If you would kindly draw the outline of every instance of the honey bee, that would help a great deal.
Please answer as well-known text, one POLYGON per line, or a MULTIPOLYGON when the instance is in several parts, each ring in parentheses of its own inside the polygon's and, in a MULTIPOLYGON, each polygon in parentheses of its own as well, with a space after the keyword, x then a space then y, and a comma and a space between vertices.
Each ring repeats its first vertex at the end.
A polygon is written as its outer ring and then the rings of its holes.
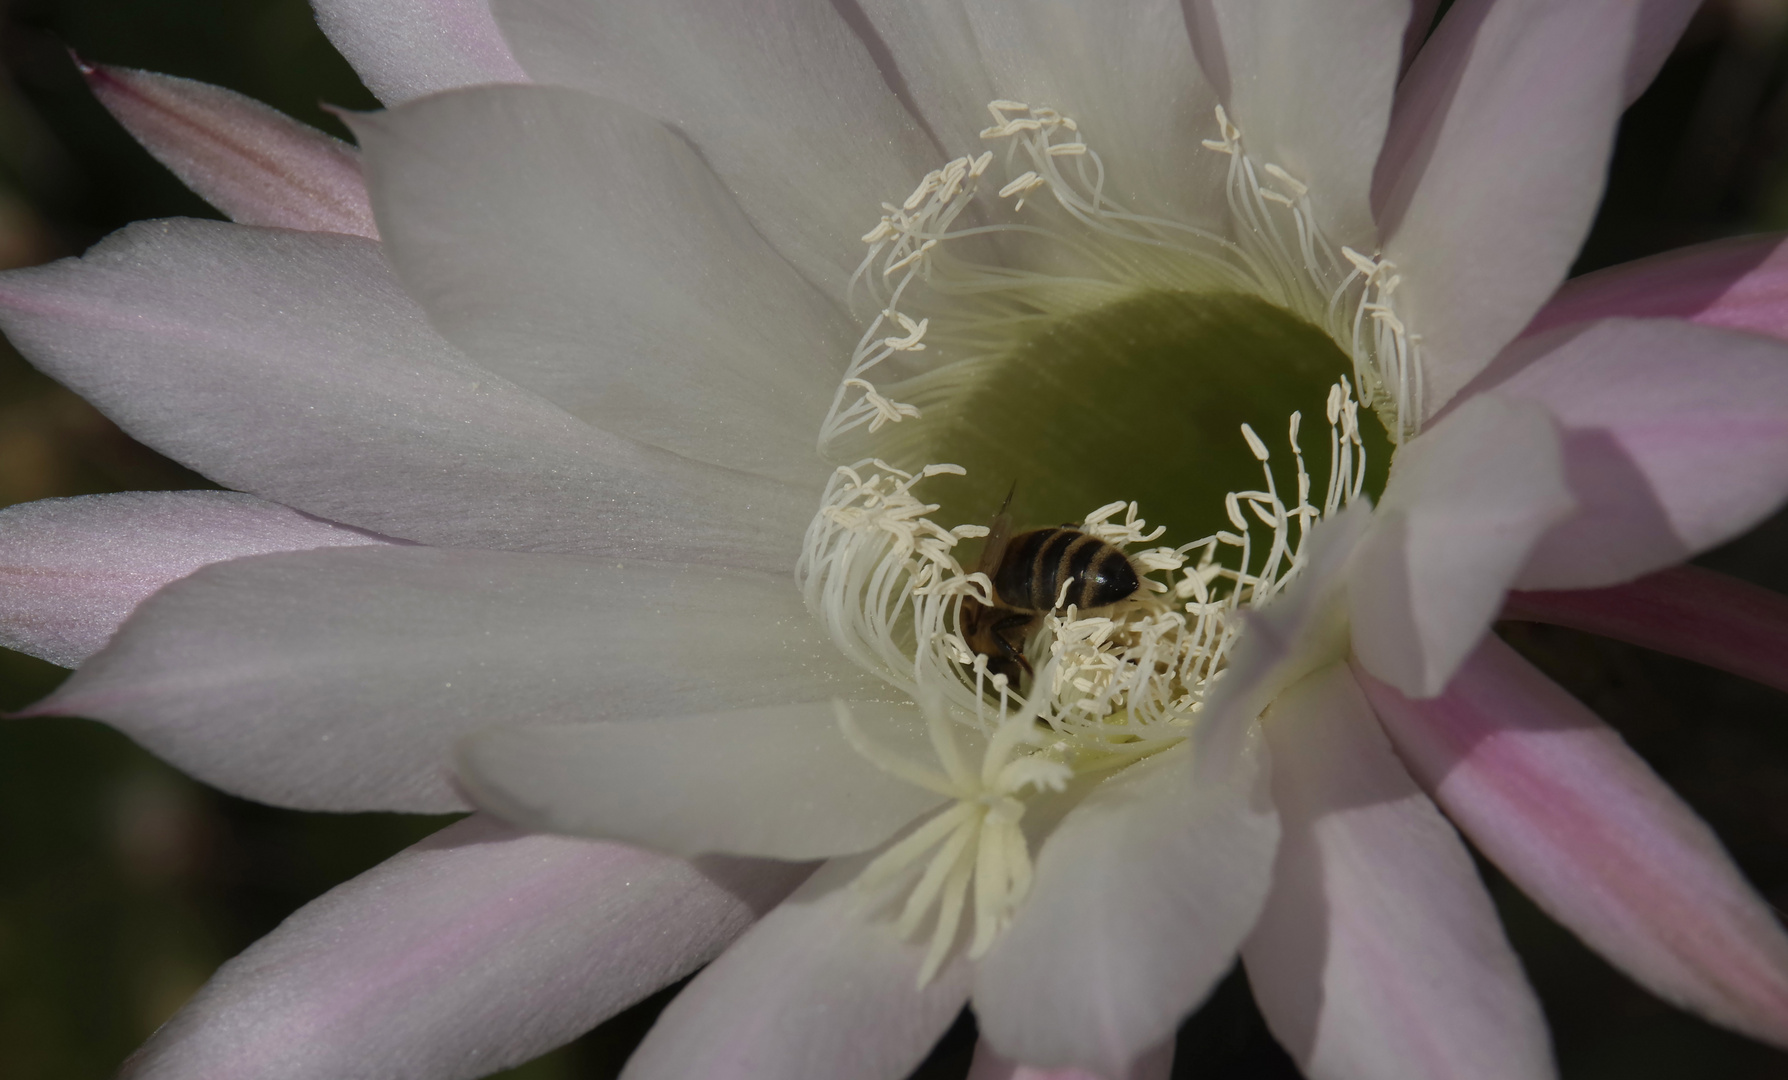
POLYGON ((993 586, 993 604, 984 604, 973 597, 963 598, 958 626, 970 650, 987 658, 988 673, 1005 676, 1012 687, 1018 687, 1020 676, 1034 674, 1023 650, 1024 641, 1042 613, 1064 609, 1071 604, 1081 609, 1104 607, 1132 596, 1139 588, 1141 579, 1123 551, 1070 525, 1037 529, 1010 536, 1009 496, 992 523, 976 570, 987 574, 993 586))

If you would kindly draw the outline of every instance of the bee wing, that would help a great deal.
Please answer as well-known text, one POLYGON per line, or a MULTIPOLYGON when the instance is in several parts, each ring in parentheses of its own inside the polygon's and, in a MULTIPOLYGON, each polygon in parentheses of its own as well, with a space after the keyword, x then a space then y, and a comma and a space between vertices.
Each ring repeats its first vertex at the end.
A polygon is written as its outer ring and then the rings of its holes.
POLYGON ((978 571, 986 573, 991 578, 999 566, 1011 534, 1012 519, 1007 512, 1016 489, 1016 481, 1014 481, 998 512, 989 523, 989 533, 984 542, 977 567, 978 571))
POLYGON ((984 542, 977 566, 978 571, 986 573, 991 579, 1001 562, 1005 549, 1011 537, 1011 516, 1002 511, 989 524, 989 533, 984 542))

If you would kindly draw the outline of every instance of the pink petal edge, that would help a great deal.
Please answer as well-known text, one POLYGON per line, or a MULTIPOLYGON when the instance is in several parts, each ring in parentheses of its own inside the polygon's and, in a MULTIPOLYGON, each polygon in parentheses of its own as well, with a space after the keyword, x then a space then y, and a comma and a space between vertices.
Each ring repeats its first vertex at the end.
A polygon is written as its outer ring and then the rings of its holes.
POLYGON ((1464 842, 1402 766, 1346 664, 1337 662, 1282 693, 1262 720, 1272 754, 1272 789, 1284 829, 1266 909, 1241 951, 1250 986, 1269 1028, 1310 1080, 1549 1080, 1556 1075, 1545 1021, 1464 842))
POLYGON ((1509 594, 1500 618, 1562 626, 1611 638, 1704 664, 1788 692, 1788 596, 1700 567, 1684 565, 1655 573, 1626 584, 1593 590, 1515 591, 1509 594))
POLYGON ((984 1041, 978 1041, 966 1080, 1170 1080, 1175 1050, 1174 1040, 1170 1039, 1137 1060, 1128 1072, 1120 1076, 1105 1077, 1077 1068, 1036 1068, 1019 1064, 1001 1056, 984 1041))
POLYGON ((402 543, 324 520, 242 493, 218 491, 130 492, 38 501, 0 509, 0 644, 65 667, 76 667, 108 642, 128 615, 156 591, 210 564, 246 556, 329 547, 402 543))
POLYGON ((125 68, 87 63, 75 60, 94 95, 133 136, 187 186, 238 223, 379 237, 355 148, 234 91, 183 78, 125 68))
POLYGON ((1619 316, 1680 318, 1707 325, 1788 338, 1788 243, 1782 233, 1719 240, 1676 250, 1601 270, 1566 282, 1523 332, 1524 338, 1572 323, 1619 316))
POLYGON ((710 960, 810 872, 802 865, 732 860, 692 863, 616 845, 521 833, 480 815, 456 823, 309 904, 222 969, 125 1066, 129 1080, 335 1080, 349 1076, 469 1080, 545 1053, 710 960))
POLYGON ((1778 1046, 1788 1046, 1788 937, 1769 907, 1744 879, 1709 828, 1607 725, 1494 636, 1486 638, 1440 698, 1412 701, 1355 666, 1355 673, 1410 771, 1486 855, 1549 914, 1655 994, 1713 1021, 1778 1046))

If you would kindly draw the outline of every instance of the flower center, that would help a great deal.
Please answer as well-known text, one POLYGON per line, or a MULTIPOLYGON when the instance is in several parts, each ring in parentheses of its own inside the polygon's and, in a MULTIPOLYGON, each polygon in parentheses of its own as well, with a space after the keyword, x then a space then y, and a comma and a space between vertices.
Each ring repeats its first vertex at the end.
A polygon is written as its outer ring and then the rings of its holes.
MULTIPOLYGON (((988 523, 1011 491, 1009 513, 1018 528, 1080 521, 1093 509, 1117 498, 1137 502, 1168 537, 1185 543, 1225 528, 1227 495, 1259 487, 1262 470, 1239 432, 1244 423, 1274 439, 1297 412, 1313 420, 1324 415, 1327 393, 1353 365, 1323 331, 1254 295, 1157 289, 1047 323, 1000 354, 955 365, 939 376, 920 376, 900 388, 904 397, 928 402, 917 418, 888 431, 877 455, 911 472, 935 461, 960 464, 968 475, 940 479, 926 491, 941 507, 931 518, 947 526, 988 523)), ((1359 425, 1368 465, 1363 489, 1374 496, 1382 489, 1391 449, 1381 424, 1359 425)), ((1295 476, 1280 470, 1283 489, 1295 492, 1295 476)))
POLYGON ((1300 570, 1312 525, 1356 497, 1381 491, 1394 444, 1415 430, 1420 343, 1394 312, 1395 267, 1329 242, 1315 223, 1305 186, 1276 165, 1253 161, 1221 109, 1209 151, 1228 155, 1231 236, 1125 210, 1106 194, 1106 167, 1073 120, 1051 109, 997 100, 983 138, 1006 148, 1001 168, 991 151, 935 169, 863 238, 869 251, 851 284, 872 311, 820 435, 820 450, 839 463, 808 532, 796 576, 807 600, 845 653, 922 703, 937 764, 909 761, 868 741, 841 705, 840 726, 855 748, 882 769, 952 800, 875 860, 858 881, 905 934, 931 934, 922 982, 947 958, 968 915, 971 957, 989 948, 1030 887, 1030 852, 1021 823, 1034 797, 1075 800, 1091 780, 1184 741, 1242 626, 1239 611, 1269 602, 1300 570), (1074 574, 1127 561, 1124 597, 1078 586, 1074 574), (1004 543, 1010 530, 1048 529, 1050 536, 1004 543), (1313 475, 1301 442, 1311 419, 1313 475), (1360 422, 1362 403, 1382 421, 1360 422))

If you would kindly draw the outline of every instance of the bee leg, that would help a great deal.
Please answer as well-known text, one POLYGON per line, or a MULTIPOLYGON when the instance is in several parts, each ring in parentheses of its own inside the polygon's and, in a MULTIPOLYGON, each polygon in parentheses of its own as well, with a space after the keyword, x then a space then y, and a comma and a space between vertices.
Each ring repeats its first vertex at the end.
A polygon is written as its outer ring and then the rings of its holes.
POLYGON ((1017 690, 1021 676, 1021 669, 1006 656, 988 657, 987 669, 990 675, 1003 676, 1012 690, 1017 690))
POLYGON ((1009 672, 1009 676, 1015 687, 1018 681, 1015 677, 1017 670, 1022 670, 1026 678, 1034 675, 1033 668, 1021 648, 1014 644, 1008 633, 1015 630, 1021 634, 1032 623, 1034 616, 1029 613, 1014 612, 999 619, 993 627, 992 637, 997 642, 1002 654, 1000 659, 1009 672))

